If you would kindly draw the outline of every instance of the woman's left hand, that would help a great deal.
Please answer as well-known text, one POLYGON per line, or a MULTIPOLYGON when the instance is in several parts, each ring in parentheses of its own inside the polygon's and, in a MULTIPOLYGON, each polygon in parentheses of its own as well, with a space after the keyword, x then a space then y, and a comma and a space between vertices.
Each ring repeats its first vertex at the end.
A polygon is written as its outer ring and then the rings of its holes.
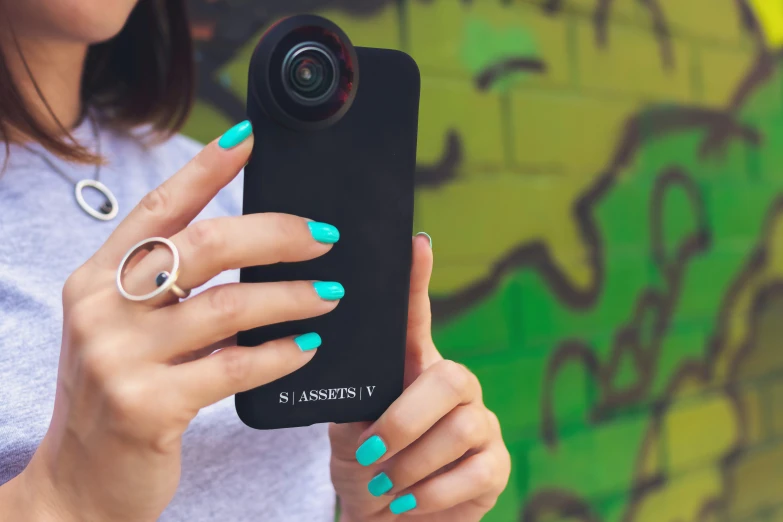
POLYGON ((332 449, 331 474, 340 502, 343 522, 385 521, 396 519, 399 514, 429 521, 478 521, 492 508, 506 485, 510 474, 510 457, 503 440, 497 417, 483 403, 480 383, 474 374, 460 364, 444 359, 435 347, 431 334, 431 316, 428 289, 433 259, 429 239, 424 235, 414 238, 406 355, 405 391, 375 423, 331 425, 330 434, 332 449))

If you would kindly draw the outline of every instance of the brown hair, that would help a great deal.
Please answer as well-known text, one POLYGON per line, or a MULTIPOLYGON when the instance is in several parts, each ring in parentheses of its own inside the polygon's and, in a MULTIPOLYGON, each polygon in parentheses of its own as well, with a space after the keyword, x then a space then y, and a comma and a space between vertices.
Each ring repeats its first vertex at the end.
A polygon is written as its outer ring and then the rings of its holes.
MULTIPOLYGON (((193 47, 184 0, 139 0, 121 32, 109 41, 93 45, 89 48, 84 68, 81 94, 82 108, 95 110, 102 119, 107 119, 114 128, 127 129, 143 124, 151 124, 153 132, 167 136, 177 132, 186 120, 193 101, 194 83, 193 47)), ((47 130, 34 116, 12 78, 4 56, 0 51, 0 141, 4 141, 8 150, 11 128, 18 130, 41 144, 52 153, 69 160, 85 163, 97 163, 102 161, 72 139, 67 129, 55 118, 59 131, 47 130)), ((52 112, 31 75, 35 88, 48 110, 52 112)), ((11 52, 21 52, 18 44, 11 52)))

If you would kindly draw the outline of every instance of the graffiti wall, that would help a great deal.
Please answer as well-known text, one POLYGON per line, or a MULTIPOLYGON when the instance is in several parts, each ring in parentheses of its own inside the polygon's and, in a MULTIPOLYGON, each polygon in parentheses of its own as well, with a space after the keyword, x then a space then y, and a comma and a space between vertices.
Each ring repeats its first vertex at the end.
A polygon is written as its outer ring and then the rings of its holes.
POLYGON ((437 265, 432 286, 437 342, 446 355, 465 363, 482 378, 487 404, 498 413, 513 455, 512 483, 487 520, 501 522, 783 522, 783 72, 783 0, 191 0, 201 77, 198 106, 188 126, 188 133, 206 141, 243 116, 247 61, 263 25, 285 13, 311 11, 333 18, 359 45, 401 48, 416 57, 423 75, 416 227, 433 235, 437 265))

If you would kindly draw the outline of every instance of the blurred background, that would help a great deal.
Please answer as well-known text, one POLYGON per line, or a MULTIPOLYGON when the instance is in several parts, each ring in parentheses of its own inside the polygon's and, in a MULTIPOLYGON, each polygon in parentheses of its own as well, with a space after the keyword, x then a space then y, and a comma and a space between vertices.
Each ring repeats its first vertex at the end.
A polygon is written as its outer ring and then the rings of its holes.
POLYGON ((191 0, 200 71, 199 101, 185 132, 205 142, 244 117, 247 63, 260 32, 273 19, 290 13, 315 12, 338 22, 357 45, 399 48, 415 56, 423 74, 416 227, 433 235, 436 263, 432 289, 437 343, 444 354, 469 366, 482 379, 486 402, 500 417, 514 462, 510 486, 486 521, 504 522, 783 522, 783 167, 783 0, 191 0))

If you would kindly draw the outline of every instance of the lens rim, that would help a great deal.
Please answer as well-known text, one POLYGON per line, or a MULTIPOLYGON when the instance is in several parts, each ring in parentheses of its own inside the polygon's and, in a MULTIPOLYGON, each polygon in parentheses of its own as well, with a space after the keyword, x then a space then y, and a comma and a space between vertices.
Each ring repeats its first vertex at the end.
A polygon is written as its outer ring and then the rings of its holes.
POLYGON ((337 59, 329 48, 322 44, 316 41, 306 41, 296 45, 289 50, 284 59, 281 71, 282 79, 284 85, 288 93, 295 98, 300 103, 310 106, 315 106, 319 105, 332 96, 339 87, 340 73, 337 64, 337 59), (327 74, 330 81, 330 85, 325 93, 315 98, 305 96, 298 92, 293 84, 292 78, 295 73, 292 67, 295 63, 297 57, 308 51, 314 51, 327 59, 327 63, 325 69, 330 69, 331 73, 331 77, 327 74))
POLYGON ((360 84, 360 66, 356 49, 346 34, 333 22, 317 15, 295 15, 278 21, 270 26, 260 39, 251 59, 248 91, 257 103, 249 107, 251 117, 259 117, 256 108, 263 112, 269 118, 293 130, 302 131, 319 131, 334 125, 346 115, 354 103, 360 84), (289 50, 299 43, 316 40, 335 53, 339 74, 339 85, 331 98, 316 106, 306 106, 286 92, 281 74, 283 59, 289 50))

